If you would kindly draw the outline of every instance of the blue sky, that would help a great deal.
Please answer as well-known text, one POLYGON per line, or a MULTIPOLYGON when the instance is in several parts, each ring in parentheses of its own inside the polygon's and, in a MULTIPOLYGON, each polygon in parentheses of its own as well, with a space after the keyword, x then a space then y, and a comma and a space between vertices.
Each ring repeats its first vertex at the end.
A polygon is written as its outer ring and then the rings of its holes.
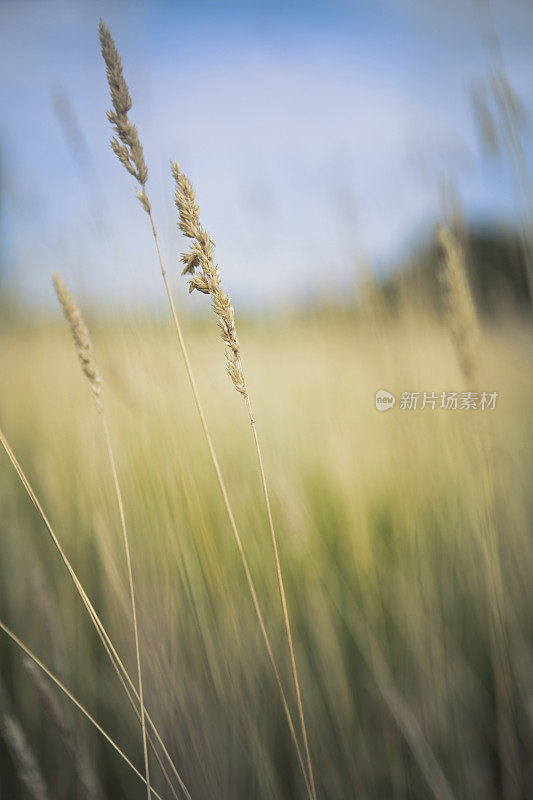
MULTIPOLYGON (((182 296, 185 288, 178 277, 178 257, 185 244, 177 232, 168 159, 178 159, 196 187, 203 222, 217 243, 218 262, 234 301, 248 306, 289 305, 297 298, 352 292, 358 261, 377 271, 390 268, 434 222, 440 213, 438 182, 442 175, 455 182, 468 215, 489 220, 515 216, 513 193, 505 163, 487 158, 480 150, 468 91, 473 81, 486 81, 487 71, 473 0, 448 0, 447 4, 413 0, 318 0, 146 2, 79 2, 75 0, 4 0, 0 4, 0 100, 4 111, 0 123, 0 140, 4 177, 1 255, 13 285, 26 297, 38 303, 51 301, 50 271, 58 268, 84 300, 156 305, 162 297, 146 221, 134 197, 134 185, 109 150, 108 94, 96 33, 99 16, 105 18, 118 44, 134 103, 131 118, 138 126, 150 172, 149 191, 157 217, 167 268, 182 296), (67 99, 82 141, 76 157, 51 99, 57 95, 67 99)), ((509 77, 527 109, 533 104, 532 7, 528 0, 494 0, 493 4, 509 77)), ((532 155, 531 129, 524 133, 528 155, 532 155)))

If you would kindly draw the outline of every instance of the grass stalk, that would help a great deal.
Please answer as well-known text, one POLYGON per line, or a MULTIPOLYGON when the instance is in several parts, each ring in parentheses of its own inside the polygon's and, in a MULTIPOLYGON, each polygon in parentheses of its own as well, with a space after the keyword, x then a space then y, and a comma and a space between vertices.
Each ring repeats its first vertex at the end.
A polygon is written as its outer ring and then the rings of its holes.
POLYGON ((271 540, 274 556, 275 566, 284 622, 290 657, 291 669, 296 695, 298 711, 302 731, 302 735, 312 795, 316 799, 316 791, 304 712, 299 679, 296 662, 289 614, 287 604, 277 540, 273 520, 272 512, 261 449, 258 436, 257 429, 248 391, 246 389, 245 401, 250 421, 258 463, 261 483, 266 509, 271 540))
MULTIPOLYGON (((478 425, 473 429, 473 442, 480 465, 480 471, 484 493, 481 515, 482 523, 478 532, 478 536, 484 568, 484 577, 488 595, 488 612, 490 627, 490 644, 492 656, 495 687, 498 732, 505 771, 505 796, 514 799, 520 795, 519 748, 513 724, 512 675, 504 624, 506 609, 505 593, 498 549, 498 534, 496 520, 496 504, 491 443, 487 430, 478 425)), ((436 231, 445 257, 444 280, 451 328, 454 336, 457 359, 464 380, 476 382, 480 366, 479 350, 480 332, 475 305, 468 282, 464 252, 459 240, 449 227, 442 226, 436 231)))
POLYGON ((135 595, 129 542, 126 525, 123 502, 109 430, 106 418, 102 411, 101 418, 113 479, 121 523, 126 557, 135 642, 136 661, 139 692, 140 716, 147 794, 147 799, 151 800, 151 791, 149 761, 147 743, 143 685, 139 638, 137 616, 135 595))
POLYGON ((161 254, 158 236, 146 188, 148 173, 144 160, 143 150, 135 126, 129 121, 128 114, 132 104, 127 85, 123 75, 120 56, 107 26, 101 20, 99 29, 102 53, 106 65, 113 109, 108 112, 108 118, 119 137, 111 139, 111 147, 124 167, 136 180, 140 188, 137 192, 137 196, 149 219, 159 265, 180 350, 207 445, 224 505, 238 550, 268 656, 281 697, 282 703, 308 792, 313 800, 315 795, 305 767, 288 704, 258 601, 256 590, 237 526, 201 401, 198 389, 161 254))
POLYGON ((118 508, 125 551, 128 577, 135 645, 138 686, 139 690, 140 716, 147 794, 147 800, 151 800, 150 776, 143 694, 143 685, 137 615, 131 556, 123 501, 109 429, 101 397, 101 380, 94 360, 92 344, 89 333, 77 304, 60 275, 56 272, 53 276, 54 287, 65 317, 71 330, 83 371, 89 381, 102 427, 112 474, 114 487, 118 508))
MULTIPOLYGON (((0 428, 0 441, 20 480, 43 522, 52 541, 65 565, 70 576, 89 614, 90 618, 119 677, 129 699, 139 716, 141 712, 135 706, 126 686, 128 684, 131 692, 138 702, 140 701, 138 692, 115 648, 107 632, 77 576, 39 501, 32 487, 8 442, 2 430, 0 428)), ((193 800, 180 775, 151 717, 145 707, 145 717, 179 785, 188 800, 193 800)), ((152 741, 152 749, 157 752, 152 741)))
POLYGON ((6 714, 3 718, 0 730, 14 760, 18 776, 21 782, 26 788, 28 795, 35 800, 50 800, 50 793, 36 757, 26 738, 24 731, 18 720, 6 714))
POLYGON ((175 202, 179 215, 179 227, 183 234, 192 241, 189 251, 182 255, 183 275, 189 275, 189 292, 196 290, 211 297, 213 310, 218 318, 219 330, 226 349, 226 367, 235 388, 244 399, 252 429, 275 563, 277 581, 280 595, 284 625, 289 650, 292 675, 295 687, 308 776, 312 799, 316 800, 316 792, 304 713, 289 616, 278 548, 262 455, 254 416, 242 364, 240 347, 237 335, 231 298, 222 289, 219 270, 214 261, 214 243, 207 231, 200 224, 198 203, 191 183, 176 161, 170 165, 176 186, 175 202))
MULTIPOLYGON (((336 592, 328 585, 327 590, 341 618, 349 628, 360 649, 361 654, 371 673, 389 711, 410 749, 435 800, 456 800, 455 795, 430 746, 416 717, 403 695, 396 686, 382 649, 369 624, 355 602, 352 605, 348 617, 344 614, 336 592)), ((350 587, 346 586, 346 590, 350 592, 350 587)))
POLYGON ((193 396, 210 456, 215 472, 218 485, 223 499, 223 503, 242 564, 246 580, 263 639, 278 688, 289 729, 296 751, 298 760, 306 785, 307 791, 314 800, 314 795, 304 763, 300 747, 278 668, 275 660, 259 603, 254 583, 227 491, 212 438, 208 426, 185 342, 164 266, 160 250, 156 228, 150 210, 149 215, 160 268, 168 299, 172 318, 193 396))
MULTIPOLYGON (((76 707, 91 723, 96 729, 113 748, 142 782, 147 784, 146 779, 110 736, 83 705, 76 698, 68 689, 44 664, 0 618, 0 628, 25 654, 67 697, 76 707)), ((152 793, 159 800, 164 800, 156 791, 152 789, 152 793)))

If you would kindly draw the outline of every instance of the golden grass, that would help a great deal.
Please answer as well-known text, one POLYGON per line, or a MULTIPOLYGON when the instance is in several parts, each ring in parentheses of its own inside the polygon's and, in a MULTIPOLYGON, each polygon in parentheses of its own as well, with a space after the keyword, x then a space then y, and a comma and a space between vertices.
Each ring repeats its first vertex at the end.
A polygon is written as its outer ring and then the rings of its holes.
MULTIPOLYGON (((308 793, 313 800, 315 795, 310 757, 284 592, 270 507, 258 439, 247 393, 243 391, 250 413, 275 556, 276 567, 287 632, 308 767, 308 773, 304 765, 292 718, 258 600, 256 591, 215 448, 204 411, 196 380, 162 259, 158 236, 146 188, 148 172, 137 130, 127 117, 133 103, 123 73, 121 59, 109 30, 104 22, 100 21, 99 30, 102 54, 105 62, 113 109, 106 113, 119 138, 111 139, 111 148, 129 174, 133 176, 141 188, 136 194, 150 221, 158 261, 181 354, 216 476, 223 502, 242 563, 254 608, 277 685, 308 793)), ((228 346, 228 368, 237 389, 242 392, 245 388, 239 384, 242 369, 233 320, 233 311, 228 297, 221 291, 219 279, 218 288, 213 298, 214 305, 219 314, 222 335, 228 346)), ((209 238, 200 228, 196 212, 194 234, 203 250, 199 251, 204 255, 210 247, 209 238)), ((193 222, 191 215, 195 210, 195 201, 191 186, 183 175, 182 189, 192 194, 187 205, 190 226, 193 222)), ((181 174, 176 163, 173 167, 178 182, 181 174)), ((212 272, 212 287, 217 281, 217 270, 212 272)))
POLYGON ((437 237, 442 247, 444 255, 444 263, 442 274, 445 301, 447 306, 459 364, 464 377, 467 382, 474 379, 479 360, 479 334, 477 316, 468 281, 464 253, 459 238, 447 227, 440 225, 437 229, 437 237))
MULTIPOLYGON (((100 22, 100 39, 111 97, 112 151, 138 185, 137 196, 147 217, 185 371, 176 369, 167 332, 141 319, 130 331, 121 319, 96 324, 113 428, 122 445, 116 461, 89 334, 74 300, 57 274, 54 284, 94 397, 104 436, 99 443, 72 380, 55 326, 13 327, 1 341, 6 391, 0 395, 2 418, 21 461, 0 429, 0 441, 20 481, 72 580, 63 581, 11 472, 0 485, 5 502, 1 600, 24 633, 24 641, 2 620, 0 628, 32 661, 28 677, 72 762, 77 783, 87 800, 99 793, 100 762, 108 796, 131 796, 130 772, 144 782, 149 800, 163 778, 175 798, 229 798, 357 797, 517 798, 528 794, 533 729, 526 713, 531 704, 530 598, 525 591, 533 565, 528 494, 533 448, 524 448, 523 412, 532 402, 530 326, 510 320, 485 334, 480 355, 478 326, 459 239, 444 227, 437 232, 445 255, 444 279, 457 360, 440 322, 406 304, 393 320, 383 303, 379 315, 307 317, 246 330, 249 372, 245 378, 231 299, 222 288, 212 240, 201 226, 194 190, 176 162, 173 166, 180 229, 193 243, 182 259, 191 289, 210 295, 227 351, 227 370, 247 409, 256 453, 249 451, 246 426, 211 354, 212 336, 198 326, 190 355, 163 262, 147 187, 148 174, 139 133, 129 118, 132 103, 119 54, 107 26, 100 22), (394 392, 497 391, 501 400, 496 411, 401 410, 380 414, 373 407, 374 391, 385 387, 394 392), (124 776, 102 751, 88 772, 69 741, 65 711, 33 669, 42 669, 131 769, 124 776), (264 552, 259 531, 264 522, 251 470, 256 458, 273 554, 264 552), (118 507, 126 557, 126 575, 110 529, 112 500, 118 507), (114 671, 112 675, 77 611, 77 592, 114 671), (304 756, 284 688, 288 674, 294 683, 304 756), (138 741, 131 732, 131 708, 141 726, 144 776, 135 765, 138 741), (248 386, 253 387, 267 445, 263 456, 248 386), (48 668, 28 644, 50 648, 58 661, 48 668), (42 612, 38 625, 22 617, 29 600, 42 612), (102 724, 76 696, 81 693, 99 704, 102 724), (523 445, 518 461, 504 454, 513 441, 523 445), (20 582, 32 560, 41 578, 20 582), (228 519, 237 548, 237 562, 225 536, 228 519), (125 614, 133 619, 134 651, 123 623, 125 614), (67 669, 75 680, 71 691, 59 675, 67 669), (135 660, 138 689, 129 676, 128 661, 135 660), (283 703, 272 703, 272 676, 283 703), (139 568, 134 586, 130 544, 139 568), (130 704, 116 694, 117 676, 130 704), (148 745, 160 770, 150 770, 148 745), (278 542, 273 517, 283 533, 278 542)), ((18 717, 6 715, 3 733, 22 781, 38 800, 55 793, 48 760, 40 761, 24 731, 35 726, 12 654, 1 654, 18 717)))
POLYGON ((19 723, 9 716, 5 716, 3 722, 3 733, 5 740, 12 752, 16 762, 21 781, 25 786, 33 800, 48 800, 49 796, 44 779, 33 752, 29 746, 24 733, 19 723))
MULTIPOLYGON (((308 719, 318 793, 322 796, 376 796, 381 785, 386 796, 439 796, 432 757, 456 797, 498 796, 498 764, 507 772, 495 720, 494 675, 498 668, 490 642, 493 598, 487 586, 483 561, 499 568, 505 597, 501 620, 509 660, 513 726, 525 743, 531 741, 523 711, 529 696, 529 597, 525 589, 533 565, 528 487, 533 461, 527 411, 533 398, 530 328, 514 324, 484 333, 482 351, 484 388, 501 392, 497 409, 481 418, 460 411, 376 412, 372 404, 375 388, 453 390, 463 383, 446 329, 411 318, 372 331, 365 325, 319 318, 294 323, 277 320, 240 331, 265 442, 265 460, 271 474, 273 507, 284 535, 280 541, 308 719), (492 489, 487 484, 471 431, 484 420, 494 453, 492 489), (485 547, 489 501, 494 509, 491 547, 485 547), (284 385, 282 398, 270 386, 284 385)), ((131 520, 131 549, 144 566, 137 578, 140 636, 151 656, 146 667, 147 706, 193 797, 297 797, 297 761, 287 756, 291 744, 272 698, 276 688, 261 658, 261 638, 239 569, 241 563, 225 534, 225 511, 216 501, 217 480, 212 474, 184 376, 175 369, 172 335, 158 325, 120 321, 93 327, 101 371, 106 377, 106 408, 121 448, 117 466, 131 520)), ((122 556, 111 531, 115 499, 107 475, 105 446, 96 435, 98 420, 87 414, 88 397, 63 330, 54 326, 4 334, 0 347, 6 380, 0 399, 5 428, 62 537, 88 594, 94 595, 109 634, 127 664, 135 655, 122 621, 128 612, 128 584, 122 556)), ((51 642, 25 610, 41 602, 25 580, 36 557, 43 566, 72 676, 70 682, 85 704, 98 700, 103 725, 115 741, 125 742, 134 762, 137 749, 127 711, 80 618, 74 597, 46 547, 13 475, 4 469, 0 486, 3 501, 1 585, 11 626, 47 661, 51 642)), ((187 330, 211 422, 234 495, 259 599, 268 614, 273 651, 285 679, 291 674, 276 620, 276 584, 267 545, 258 534, 263 519, 248 442, 249 430, 222 364, 212 358, 216 332, 196 326, 187 330)), ((4 652, 2 674, 14 676, 13 697, 30 742, 40 741, 33 708, 23 702, 28 690, 13 657, 4 652)), ((121 797, 121 788, 107 776, 106 791, 121 797)))
MULTIPOLYGON (((141 720, 141 711, 137 710, 132 694, 140 704, 140 697, 109 636, 84 589, 48 519, 28 479, 1 429, 0 430, 0 441, 12 465, 45 527, 69 574, 87 610, 99 637, 132 706, 141 720)), ((150 725, 156 739, 186 797, 190 798, 188 791, 179 774, 157 730, 144 706, 143 712, 150 725)), ((44 670, 65 693, 72 700, 71 696, 65 688, 52 673, 45 669, 27 647, 14 635, 2 621, 1 626, 5 633, 10 636, 39 667, 44 670)), ((167 773, 155 748, 152 738, 148 737, 162 771, 171 789, 173 788, 167 773)), ((149 783, 147 777, 144 781, 148 789, 149 783)), ((108 735, 104 733, 105 737, 112 741, 108 735)), ((138 655, 138 649, 136 644, 136 655, 138 655)))
POLYGON ((150 800, 151 794, 149 762, 147 744, 141 661, 134 584, 130 548, 124 506, 109 429, 101 396, 101 379, 95 364, 90 336, 80 311, 74 299, 60 275, 56 272, 53 276, 53 282, 57 297, 71 331, 83 372, 87 378, 96 401, 96 409, 99 414, 111 468, 124 544, 126 558, 135 644, 140 713, 147 796, 150 800))
POLYGON ((243 368, 240 348, 235 325, 233 307, 229 295, 223 290, 219 270, 214 261, 214 242, 200 224, 198 204, 191 183, 175 161, 170 167, 176 184, 175 199, 179 215, 179 227, 186 237, 192 240, 190 251, 182 256, 183 274, 189 274, 189 293, 194 290, 210 295, 214 312, 218 318, 219 330, 222 339, 226 346, 226 367, 235 388, 244 400, 252 429, 274 558, 276 573, 291 664, 291 669, 295 688, 308 774, 310 796, 316 800, 316 792, 299 680, 294 650, 293 640, 279 553, 262 455, 257 429, 243 368))
MULTIPOLYGON (((139 779, 148 786, 147 781, 126 755, 94 718, 76 698, 63 684, 23 642, 0 620, 0 629, 19 647, 35 666, 39 668, 60 690, 94 727, 113 748, 139 779)), ((16 750, 22 769, 23 780, 37 800, 48 797, 45 782, 31 752, 28 747, 22 730, 11 720, 7 720, 7 734, 8 738, 16 750)), ((154 795, 161 800, 161 796, 154 791, 154 795)))

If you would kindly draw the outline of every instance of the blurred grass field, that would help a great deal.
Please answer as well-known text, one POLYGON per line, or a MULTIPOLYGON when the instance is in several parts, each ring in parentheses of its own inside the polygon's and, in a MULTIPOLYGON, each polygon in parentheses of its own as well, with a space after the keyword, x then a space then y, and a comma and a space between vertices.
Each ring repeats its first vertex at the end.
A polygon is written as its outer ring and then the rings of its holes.
MULTIPOLYGON (((318 791, 322 798, 520 798, 533 796, 532 594, 533 334, 529 322, 501 321, 483 330, 478 386, 465 386, 445 324, 419 312, 406 311, 395 318, 325 314, 250 322, 241 327, 242 350, 272 493, 318 791), (498 391, 495 411, 375 411, 374 394, 380 387, 393 391, 498 391)), ((305 795, 286 724, 175 341, 168 325, 134 318, 90 321, 124 494, 138 600, 146 702, 194 798, 297 798, 305 795)), ((127 582, 118 516, 101 431, 66 328, 46 322, 4 329, 0 342, 2 426, 131 674, 135 665, 127 582)), ((1 519, 0 612, 3 619, 60 676, 140 767, 143 759, 138 725, 63 567, 4 453, 0 470, 1 519)), ((227 377, 212 320, 187 324, 193 364, 286 687, 291 684, 273 563, 249 425, 242 403, 227 377)), ((86 796, 60 732, 50 722, 20 654, 3 634, 0 643, 1 705, 21 723, 55 799, 86 796)), ((83 719, 61 699, 65 715, 88 754, 106 798, 142 797, 144 788, 83 719)), ((26 798, 6 743, 0 741, 1 798, 26 798)), ((165 798, 169 794, 154 763, 154 784, 165 798)))

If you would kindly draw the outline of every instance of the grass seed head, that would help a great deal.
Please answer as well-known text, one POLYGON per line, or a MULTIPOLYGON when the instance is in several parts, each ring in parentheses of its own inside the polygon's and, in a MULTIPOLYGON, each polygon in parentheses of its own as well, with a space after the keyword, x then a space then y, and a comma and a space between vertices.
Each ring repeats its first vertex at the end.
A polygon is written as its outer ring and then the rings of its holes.
POLYGON ((102 411, 101 396, 101 380, 94 360, 92 344, 89 333, 77 304, 58 272, 53 272, 53 285, 65 317, 69 325, 77 350, 82 370, 89 382, 98 411, 102 411))
POLYGON ((178 225, 183 234, 192 241, 188 252, 181 255, 181 262, 185 265, 181 273, 189 276, 189 292, 197 291, 210 295, 214 312, 218 318, 220 334, 226 346, 227 370, 237 391, 246 398, 247 394, 241 362, 239 344, 236 332, 233 309, 230 296, 222 290, 219 269, 214 261, 214 243, 210 236, 201 226, 199 218, 199 208, 193 188, 188 178, 181 170, 177 162, 172 162, 171 169, 175 184, 175 202, 179 215, 178 225))
POLYGON ((49 794, 40 768, 35 756, 18 721, 5 714, 3 721, 2 732, 5 740, 13 756, 19 778, 25 786, 33 800, 49 800, 49 794))
POLYGON ((102 56, 105 62, 113 109, 107 112, 107 116, 117 135, 110 140, 112 150, 128 172, 137 180, 141 188, 136 193, 145 211, 149 214, 151 210, 145 187, 148 177, 148 172, 144 159, 143 149, 139 139, 137 128, 129 120, 128 113, 133 105, 123 73, 121 59, 108 27, 101 19, 99 29, 102 56))
POLYGON ((464 254, 463 249, 458 239, 447 226, 437 226, 436 235, 444 254, 444 265, 442 273, 445 301, 449 315, 458 358, 462 373, 468 381, 474 377, 478 362, 479 330, 475 307, 469 285, 464 262, 464 254))

